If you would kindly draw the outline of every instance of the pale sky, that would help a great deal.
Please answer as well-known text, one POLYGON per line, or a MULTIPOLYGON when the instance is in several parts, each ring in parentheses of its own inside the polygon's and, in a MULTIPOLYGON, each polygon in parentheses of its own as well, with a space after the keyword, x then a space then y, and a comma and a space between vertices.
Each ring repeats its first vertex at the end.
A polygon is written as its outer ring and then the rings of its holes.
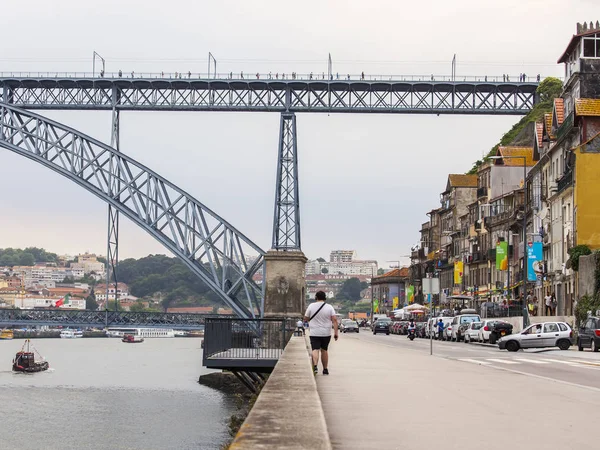
MULTIPOLYGON (((328 52, 332 55, 335 73, 450 75, 452 55, 457 54, 457 75, 536 74, 562 76, 562 67, 555 64, 575 30, 576 22, 600 20, 600 2, 593 0, 503 0, 498 2, 475 0, 412 2, 401 0, 306 0, 301 2, 222 0, 214 2, 200 1, 107 0, 93 3, 70 0, 29 0, 25 2, 2 2, 0 24, 6 45, 0 47, 0 71, 91 71, 94 49, 107 60, 107 71, 206 71, 208 51, 215 55, 219 72, 326 72, 328 52)), ((327 257, 331 249, 356 249, 360 258, 377 259, 384 268, 389 260, 402 260, 418 240, 420 224, 428 219, 424 213, 439 206, 439 193, 444 190, 448 173, 465 173, 476 159, 489 150, 519 117, 481 116, 298 114, 298 136, 303 250, 309 258, 327 257)), ((121 117, 121 150, 177 184, 233 224, 266 251, 270 247, 279 120, 278 113, 125 113, 121 117)), ((0 248, 38 246, 57 253, 106 252, 107 205, 89 193, 44 167, 2 149, 0 153, 0 248)), ((44 112, 42 113, 109 143, 111 114, 97 112, 44 112)), ((120 258, 143 256, 167 251, 138 227, 123 218, 120 236, 120 258)))

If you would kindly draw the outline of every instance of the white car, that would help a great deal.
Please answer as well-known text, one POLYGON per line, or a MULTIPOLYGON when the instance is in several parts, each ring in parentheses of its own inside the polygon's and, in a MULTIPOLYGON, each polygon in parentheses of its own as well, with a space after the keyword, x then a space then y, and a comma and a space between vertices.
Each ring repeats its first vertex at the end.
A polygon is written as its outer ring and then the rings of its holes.
POLYGON ((465 343, 469 343, 473 341, 477 341, 479 337, 480 329, 482 326, 482 322, 471 322, 465 331, 464 336, 464 341, 465 343))
POLYGON ((561 350, 568 350, 572 343, 573 331, 567 323, 563 322, 543 322, 545 323, 534 324, 528 327, 520 333, 509 335, 501 338, 498 342, 499 348, 514 352, 520 349, 551 347, 557 346, 561 350))
POLYGON ((483 343, 489 341, 491 330, 492 325, 499 321, 496 319, 492 319, 494 320, 485 320, 481 321, 482 325, 479 331, 479 334, 477 338, 478 341, 483 343))
POLYGON ((478 314, 470 313, 464 313, 454 317, 451 323, 448 327, 451 340, 454 341, 459 341, 463 339, 462 333, 461 326, 472 322, 479 322, 482 320, 478 314))

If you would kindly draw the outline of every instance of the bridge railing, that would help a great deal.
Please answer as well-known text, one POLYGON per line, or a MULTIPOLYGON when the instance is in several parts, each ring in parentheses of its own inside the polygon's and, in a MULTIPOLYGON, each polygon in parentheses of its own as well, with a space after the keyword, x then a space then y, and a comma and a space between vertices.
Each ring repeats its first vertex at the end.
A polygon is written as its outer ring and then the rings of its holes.
POLYGON ((254 319, 222 318, 210 317, 205 320, 204 339, 203 364, 208 367, 244 367, 259 366, 265 364, 272 366, 278 360, 294 330, 295 320, 286 318, 254 319))
POLYGON ((0 78, 47 78, 56 79, 60 78, 113 79, 158 79, 170 80, 174 79, 252 81, 292 81, 296 80, 309 81, 373 81, 446 82, 457 82, 524 83, 538 83, 545 78, 540 75, 524 76, 520 74, 504 75, 462 75, 458 76, 427 74, 420 75, 406 74, 372 74, 338 73, 331 74, 317 73, 290 73, 278 72, 258 73, 232 72, 211 74, 195 72, 106 72, 102 74, 98 72, 61 72, 8 71, 0 73, 0 78))
POLYGON ((32 326, 47 325, 101 328, 114 326, 133 327, 162 327, 188 329, 195 329, 203 327, 207 314, 177 313, 141 312, 117 311, 106 311, 68 310, 64 309, 54 310, 34 310, 0 309, 0 325, 32 326))

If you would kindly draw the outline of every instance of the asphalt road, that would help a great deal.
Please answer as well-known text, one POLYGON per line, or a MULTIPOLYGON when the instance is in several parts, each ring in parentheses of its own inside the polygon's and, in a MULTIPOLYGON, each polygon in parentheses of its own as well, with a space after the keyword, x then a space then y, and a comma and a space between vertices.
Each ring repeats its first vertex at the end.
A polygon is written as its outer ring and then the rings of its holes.
MULTIPOLYGON (((569 351, 562 351, 556 348, 522 350, 512 353, 505 350, 499 350, 497 345, 466 344, 462 342, 447 342, 433 340, 433 357, 451 359, 467 364, 483 366, 490 370, 499 370, 512 372, 555 381, 587 388, 600 390, 600 352, 594 353, 587 349, 580 353, 574 345, 569 351)), ((388 335, 380 334, 374 335, 367 329, 361 329, 360 334, 342 335, 342 338, 357 338, 363 341, 379 345, 390 346, 429 355, 430 349, 430 340, 418 338, 411 342, 405 335, 388 335)))

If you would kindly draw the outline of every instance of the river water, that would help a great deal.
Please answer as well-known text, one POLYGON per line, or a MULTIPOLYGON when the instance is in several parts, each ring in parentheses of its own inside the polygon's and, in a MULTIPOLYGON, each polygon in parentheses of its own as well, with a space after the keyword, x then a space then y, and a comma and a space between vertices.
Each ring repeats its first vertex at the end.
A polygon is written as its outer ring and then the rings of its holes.
POLYGON ((46 450, 95 449, 159 450, 166 449, 219 449, 228 438, 227 424, 230 416, 235 410, 235 402, 224 394, 196 383, 199 375, 210 372, 202 367, 201 338, 162 338, 147 339, 141 344, 124 344, 118 339, 99 339, 44 339, 32 340, 33 345, 50 363, 49 371, 32 374, 15 374, 10 370, 15 353, 21 348, 24 340, 0 341, 0 449, 42 449, 46 450))

